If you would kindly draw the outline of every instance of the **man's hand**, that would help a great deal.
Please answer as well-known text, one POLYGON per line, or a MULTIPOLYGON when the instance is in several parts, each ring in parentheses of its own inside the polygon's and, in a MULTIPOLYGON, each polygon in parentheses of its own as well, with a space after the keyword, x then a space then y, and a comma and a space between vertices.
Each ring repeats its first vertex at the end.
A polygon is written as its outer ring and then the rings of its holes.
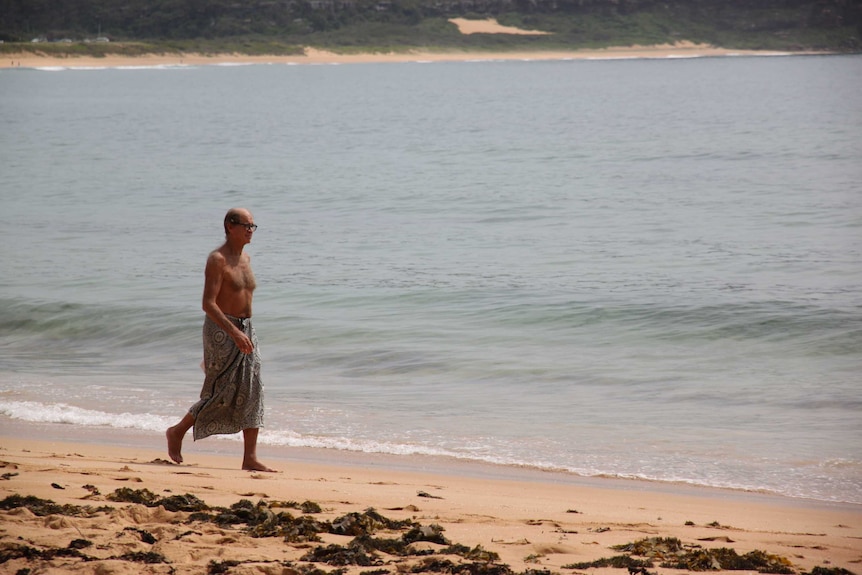
POLYGON ((240 351, 244 354, 251 354, 253 351, 253 344, 249 337, 244 333, 238 330, 238 334, 233 337, 235 343, 240 351))

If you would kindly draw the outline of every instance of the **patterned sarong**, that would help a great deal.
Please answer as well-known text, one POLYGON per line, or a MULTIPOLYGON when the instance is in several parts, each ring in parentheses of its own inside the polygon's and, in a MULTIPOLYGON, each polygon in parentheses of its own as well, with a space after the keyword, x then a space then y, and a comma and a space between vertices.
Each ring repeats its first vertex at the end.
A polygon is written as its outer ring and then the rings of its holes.
POLYGON ((250 355, 241 353, 232 338, 207 316, 203 328, 204 365, 206 374, 199 401, 188 411, 195 417, 194 440, 202 439, 214 434, 233 434, 245 429, 263 427, 263 386, 260 374, 260 358, 257 339, 250 318, 227 317, 250 338, 255 349, 250 355))

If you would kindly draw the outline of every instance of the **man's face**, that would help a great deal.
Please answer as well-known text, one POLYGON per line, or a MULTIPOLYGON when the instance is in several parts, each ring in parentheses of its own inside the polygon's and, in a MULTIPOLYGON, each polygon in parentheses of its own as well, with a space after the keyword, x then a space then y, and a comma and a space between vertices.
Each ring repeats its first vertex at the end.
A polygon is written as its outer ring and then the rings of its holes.
POLYGON ((229 225, 231 236, 243 239, 244 243, 250 243, 254 232, 258 228, 254 223, 253 216, 248 212, 246 212, 236 216, 234 221, 229 225))

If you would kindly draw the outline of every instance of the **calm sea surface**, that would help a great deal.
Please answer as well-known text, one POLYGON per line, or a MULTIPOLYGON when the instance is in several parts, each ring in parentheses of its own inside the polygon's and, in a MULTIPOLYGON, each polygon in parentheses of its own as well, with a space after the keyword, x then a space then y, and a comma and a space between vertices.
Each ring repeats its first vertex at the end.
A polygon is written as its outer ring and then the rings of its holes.
POLYGON ((65 437, 96 429, 123 428, 161 445, 164 431, 196 400, 200 387, 203 266, 208 252, 221 244, 223 212, 236 204, 251 209, 260 228, 249 248, 258 279, 254 319, 263 352, 267 405, 266 444, 410 455, 428 454, 517 466, 755 490, 820 500, 862 503, 862 82, 862 56, 430 63, 299 66, 278 65, 0 71, 0 239, 0 433, 19 434, 36 425, 65 437))

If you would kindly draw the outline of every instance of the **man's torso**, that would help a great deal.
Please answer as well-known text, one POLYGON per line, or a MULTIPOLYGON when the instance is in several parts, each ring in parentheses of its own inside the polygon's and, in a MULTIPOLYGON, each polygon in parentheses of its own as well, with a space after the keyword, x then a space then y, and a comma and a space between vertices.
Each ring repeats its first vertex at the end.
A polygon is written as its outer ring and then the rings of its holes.
POLYGON ((222 268, 222 280, 216 302, 221 310, 227 315, 243 318, 251 317, 253 292, 256 287, 256 281, 250 263, 250 259, 247 254, 243 254, 238 257, 225 257, 224 264, 222 268))

